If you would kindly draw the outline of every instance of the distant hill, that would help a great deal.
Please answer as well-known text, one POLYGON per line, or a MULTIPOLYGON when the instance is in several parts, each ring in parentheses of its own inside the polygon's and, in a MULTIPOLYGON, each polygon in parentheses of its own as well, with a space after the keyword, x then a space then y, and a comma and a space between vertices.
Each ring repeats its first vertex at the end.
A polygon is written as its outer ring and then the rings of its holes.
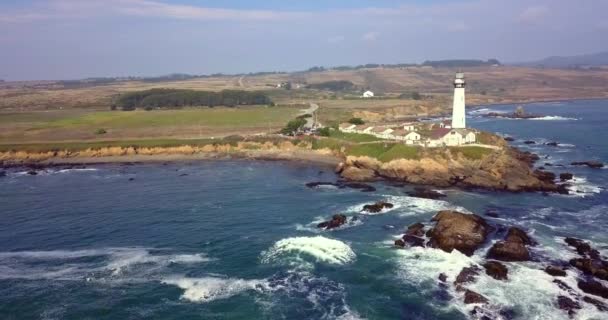
POLYGON ((530 66, 539 66, 551 68, 570 68, 587 67, 608 66, 608 51, 598 53, 581 55, 569 56, 554 56, 548 57, 538 61, 528 62, 522 63, 518 63, 515 65, 530 66))

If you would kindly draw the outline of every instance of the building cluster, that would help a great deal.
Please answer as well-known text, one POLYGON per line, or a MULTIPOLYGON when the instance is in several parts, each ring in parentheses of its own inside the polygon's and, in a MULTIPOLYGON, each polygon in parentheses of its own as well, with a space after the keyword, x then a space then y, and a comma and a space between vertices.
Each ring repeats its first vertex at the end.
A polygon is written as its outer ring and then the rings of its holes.
POLYGON ((344 123, 339 126, 339 130, 348 133, 368 134, 382 139, 399 141, 409 145, 418 145, 428 147, 457 146, 476 143, 476 131, 468 129, 451 128, 450 124, 444 122, 434 123, 415 122, 413 123, 405 123, 398 126, 392 125, 356 125, 348 123, 344 123))
POLYGON ((445 121, 437 123, 427 123, 419 122, 402 124, 401 126, 371 125, 357 125, 346 123, 339 126, 340 131, 351 133, 369 134, 379 138, 400 141, 410 145, 420 145, 428 147, 457 146, 476 143, 476 130, 466 128, 465 97, 465 92, 466 82, 463 73, 458 72, 453 83, 454 87, 453 109, 451 121, 445 121))

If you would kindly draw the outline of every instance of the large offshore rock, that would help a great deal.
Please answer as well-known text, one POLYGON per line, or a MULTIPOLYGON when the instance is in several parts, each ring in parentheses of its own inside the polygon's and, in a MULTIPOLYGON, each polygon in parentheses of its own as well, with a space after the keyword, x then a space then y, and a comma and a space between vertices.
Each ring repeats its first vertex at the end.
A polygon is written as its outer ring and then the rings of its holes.
POLYGON ((488 235, 493 229, 483 218, 474 214, 466 214, 455 211, 441 211, 431 219, 437 222, 435 226, 427 233, 430 238, 429 245, 435 248, 439 248, 447 252, 450 252, 455 249, 469 256, 473 254, 477 248, 485 242, 488 235))

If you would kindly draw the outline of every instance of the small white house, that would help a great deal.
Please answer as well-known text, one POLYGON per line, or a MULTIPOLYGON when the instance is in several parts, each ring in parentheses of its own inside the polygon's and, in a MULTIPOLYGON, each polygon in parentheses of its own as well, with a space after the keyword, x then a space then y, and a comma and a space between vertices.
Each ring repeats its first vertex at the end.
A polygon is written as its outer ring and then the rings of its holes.
POLYGON ((420 134, 414 131, 410 131, 401 129, 397 129, 392 132, 390 138, 396 140, 400 141, 404 141, 407 144, 417 144, 420 142, 421 138, 420 134))
POLYGON ((403 130, 410 131, 415 131, 415 129, 416 129, 414 124, 410 123, 405 123, 401 126, 403 126, 403 130))
POLYGON ((429 146, 457 146, 476 142, 476 134, 472 130, 462 129, 456 129, 440 128, 433 131, 431 138, 429 142, 429 146))
POLYGON ((374 93, 373 92, 368 90, 369 91, 365 91, 362 96, 364 98, 370 98, 374 97, 374 93))
POLYGON ((384 139, 391 139, 392 137, 391 133, 394 131, 394 130, 390 128, 380 127, 376 127, 370 132, 375 136, 384 139))

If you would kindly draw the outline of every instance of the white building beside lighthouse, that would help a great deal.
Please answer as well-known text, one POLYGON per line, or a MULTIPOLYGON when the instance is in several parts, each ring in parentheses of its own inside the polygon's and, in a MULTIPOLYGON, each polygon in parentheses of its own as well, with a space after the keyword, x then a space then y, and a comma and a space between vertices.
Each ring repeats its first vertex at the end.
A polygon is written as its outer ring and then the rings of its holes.
POLYGON ((464 77, 464 73, 459 72, 456 75, 454 82, 453 112, 452 117, 452 123, 451 128, 456 129, 466 129, 465 99, 465 89, 466 83, 464 77))

